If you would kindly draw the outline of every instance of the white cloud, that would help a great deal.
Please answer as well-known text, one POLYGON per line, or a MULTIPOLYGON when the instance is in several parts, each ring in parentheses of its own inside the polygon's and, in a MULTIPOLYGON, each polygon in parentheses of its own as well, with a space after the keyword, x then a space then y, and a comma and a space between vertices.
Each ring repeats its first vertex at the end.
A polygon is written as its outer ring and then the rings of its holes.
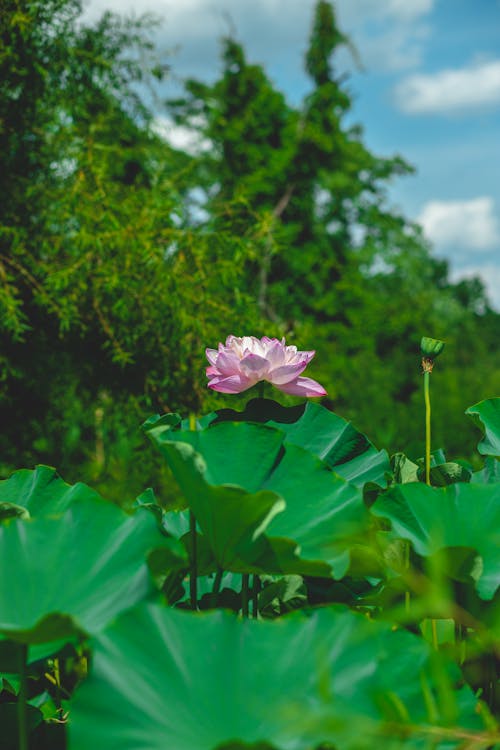
POLYGON ((335 4, 338 6, 343 18, 349 23, 390 18, 397 21, 412 21, 431 12, 434 4, 434 0, 340 0, 335 4))
POLYGON ((428 18, 433 9, 435 0, 364 0, 341 0, 337 4, 342 28, 346 30, 361 53, 362 62, 371 72, 376 71, 392 72, 411 69, 419 65, 422 60, 425 42, 431 33, 431 28, 428 23, 428 18))
MULTIPOLYGON (((402 18, 406 20, 414 20, 419 17, 430 13, 434 4, 434 0, 387 0, 388 11, 392 16, 402 18)), ((380 2, 373 2, 379 9, 380 7, 380 2)))
POLYGON ((430 28, 427 24, 411 23, 386 22, 383 31, 374 32, 370 26, 366 25, 365 30, 358 35, 356 31, 353 31, 353 37, 359 40, 358 45, 362 51, 362 58, 364 65, 371 71, 394 72, 403 71, 418 67, 422 61, 424 44, 431 32, 430 28))
POLYGON ((413 75, 400 82, 395 91, 397 103, 402 110, 410 114, 446 113, 466 110, 500 103, 500 59, 487 62, 480 63, 459 69, 449 69, 428 75, 413 75))
POLYGON ((423 226, 425 234, 435 244, 438 251, 454 249, 462 252, 472 251, 479 252, 490 251, 500 248, 500 231, 498 219, 495 213, 494 201, 489 195, 468 200, 458 201, 432 201, 425 204, 417 220, 423 226))
MULTIPOLYGON (((199 154, 212 148, 212 144, 209 139, 202 137, 197 129, 184 126, 175 125, 170 118, 163 116, 158 116, 153 121, 152 128, 154 132, 169 143, 173 148, 185 151, 194 156, 199 154)), ((192 125, 197 125, 194 121, 192 125)))
POLYGON ((479 277, 484 284, 489 301, 496 310, 500 312, 500 266, 485 264, 487 265, 467 266, 456 269, 451 268, 450 277, 453 282, 457 282, 461 280, 475 277, 479 277))
MULTIPOLYGON (((157 26, 155 35, 161 48, 181 50, 172 60, 174 71, 182 76, 188 75, 211 80, 217 75, 219 60, 218 39, 232 32, 242 41, 252 60, 264 63, 273 76, 302 87, 306 85, 301 62, 308 42, 316 0, 246 0, 141 0, 140 12, 155 13, 164 23, 157 26)), ((425 42, 430 32, 426 21, 434 6, 436 0, 338 0, 335 4, 340 28, 348 34, 359 51, 363 65, 371 72, 405 70, 413 68, 421 62, 425 42)), ((85 16, 88 20, 95 20, 106 8, 125 15, 138 14, 136 0, 84 0, 85 16)), ((345 53, 340 59, 342 65, 354 66, 351 57, 345 53)))

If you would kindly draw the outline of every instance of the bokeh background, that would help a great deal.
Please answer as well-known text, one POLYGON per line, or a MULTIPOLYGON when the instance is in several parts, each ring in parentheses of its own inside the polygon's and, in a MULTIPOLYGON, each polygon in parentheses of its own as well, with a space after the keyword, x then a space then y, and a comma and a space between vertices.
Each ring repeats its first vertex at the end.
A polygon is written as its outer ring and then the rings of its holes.
POLYGON ((417 458, 423 454, 423 416, 419 340, 424 334, 447 341, 432 378, 435 448, 444 448, 451 459, 470 460, 478 435, 463 413, 469 405, 498 394, 500 382, 500 237, 499 204, 500 4, 495 1, 400 0, 278 3, 273 0, 227 2, 151 0, 140 9, 157 15, 140 18, 125 1, 7 0, 0 9, 3 46, 0 61, 0 473, 42 462, 57 466, 67 480, 84 480, 123 504, 152 483, 167 499, 176 493, 138 427, 154 411, 179 410, 183 415, 246 402, 245 395, 232 398, 206 392, 204 352, 230 333, 281 336, 301 348, 318 350, 309 372, 328 388, 325 404, 363 430, 379 446, 417 458))

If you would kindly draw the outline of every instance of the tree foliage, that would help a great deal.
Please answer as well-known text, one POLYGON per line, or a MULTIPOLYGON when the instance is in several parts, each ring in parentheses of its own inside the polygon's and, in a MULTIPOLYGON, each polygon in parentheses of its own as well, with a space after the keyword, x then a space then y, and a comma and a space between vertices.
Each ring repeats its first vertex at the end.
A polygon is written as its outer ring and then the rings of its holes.
MULTIPOLYGON (((394 445, 404 409, 406 439, 416 457, 421 446, 418 342, 422 334, 435 335, 449 342, 437 385, 442 395, 436 407, 436 440, 446 441, 451 453, 461 450, 453 423, 447 436, 440 416, 492 395, 499 364, 497 348, 499 317, 489 307, 478 281, 450 284, 446 263, 433 258, 418 228, 388 205, 388 183, 412 171, 402 157, 377 157, 366 148, 361 127, 347 124, 353 100, 335 60, 339 48, 350 43, 338 28, 332 3, 317 2, 305 64, 312 86, 300 107, 291 106, 259 65, 251 64, 236 38, 223 40, 221 76, 212 84, 188 80, 184 95, 168 105, 169 116, 202 137, 205 148, 195 154, 172 147, 156 133, 145 93, 166 70, 149 41, 147 20, 126 21, 107 13, 94 25, 82 24, 80 0, 6 0, 0 10, 2 45, 0 56, 0 400, 3 470, 40 461, 57 464, 72 479, 85 463, 90 480, 105 488, 110 479, 127 478, 133 456, 144 448, 134 425, 150 410, 196 412, 212 404, 204 382, 204 349, 231 334, 290 335, 301 348, 317 348, 318 376, 329 388, 330 404, 389 448, 394 445)), ((156 468, 142 461, 134 489, 141 490, 156 468)))
POLYGON ((208 223, 213 222, 228 200, 238 199, 242 211, 230 217, 234 227, 246 227, 260 217, 266 229, 261 252, 248 269, 249 287, 266 317, 280 323, 304 345, 319 349, 318 363, 335 407, 353 418, 367 431, 378 425, 377 440, 393 446, 404 413, 411 415, 405 424, 412 451, 420 450, 418 343, 424 331, 449 340, 438 412, 437 439, 448 444, 452 451, 463 450, 455 437, 463 432, 445 434, 443 414, 463 411, 478 387, 484 394, 492 393, 500 365, 494 341, 499 331, 499 316, 489 308, 480 281, 450 283, 446 261, 435 259, 419 228, 390 206, 387 188, 392 181, 413 171, 400 156, 380 157, 366 149, 362 128, 347 123, 353 101, 343 78, 336 68, 337 51, 350 43, 338 28, 332 3, 317 2, 305 65, 312 87, 299 108, 288 105, 259 66, 248 63, 242 47, 232 38, 223 41, 222 74, 212 86, 191 80, 186 83, 186 97, 171 103, 177 122, 200 131, 214 147, 198 159, 198 181, 207 191, 208 223))

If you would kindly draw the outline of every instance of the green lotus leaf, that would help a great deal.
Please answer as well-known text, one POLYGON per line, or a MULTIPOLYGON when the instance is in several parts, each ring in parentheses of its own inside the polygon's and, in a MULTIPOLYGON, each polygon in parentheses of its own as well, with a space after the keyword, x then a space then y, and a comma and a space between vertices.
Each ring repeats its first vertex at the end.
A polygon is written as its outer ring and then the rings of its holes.
POLYGON ((349 565, 349 548, 355 535, 364 532, 368 519, 360 489, 329 470, 328 466, 303 448, 286 442, 284 432, 268 425, 240 422, 224 422, 196 431, 171 428, 171 422, 153 418, 146 423, 145 430, 162 452, 188 501, 220 567, 237 572, 293 573, 321 576, 343 577, 349 565))
POLYGON ((371 509, 372 513, 390 520, 395 534, 410 541, 418 555, 429 557, 448 547, 451 555, 457 556, 457 568, 461 568, 463 555, 459 548, 475 550, 477 554, 470 574, 476 581, 476 587, 481 599, 491 599, 500 583, 500 484, 483 485, 479 484, 459 483, 442 488, 429 487, 423 484, 410 483, 396 486, 379 497, 371 509))
POLYGON ((208 415, 199 420, 199 426, 204 427, 226 421, 242 421, 262 423, 277 427, 286 433, 285 443, 299 446, 323 460, 328 466, 341 476, 357 486, 362 486, 369 481, 386 487, 386 474, 390 469, 387 453, 376 449, 363 434, 356 430, 353 425, 319 404, 311 402, 291 407, 284 407, 274 401, 265 399, 252 399, 247 405, 244 411, 240 412, 230 409, 222 409, 208 415))
POLYGON ((302 576, 292 575, 280 577, 275 580, 271 577, 265 577, 263 581, 264 586, 259 595, 259 614, 263 617, 276 617, 300 608, 307 606, 307 590, 302 576))
POLYGON ((272 746, 267 743, 253 743, 249 744, 244 742, 237 742, 229 742, 228 744, 224 743, 223 745, 218 746, 216 750, 276 750, 276 748, 272 746))
POLYGON ((394 480, 396 484, 404 484, 410 482, 415 482, 419 481, 418 476, 419 466, 413 462, 402 452, 398 452, 391 457, 391 465, 393 470, 394 480))
POLYGON ((87 498, 74 503, 58 518, 40 517, 26 521, 13 520, 0 528, 0 633, 11 639, 26 643, 44 643, 68 637, 79 632, 92 634, 103 628, 117 614, 152 594, 155 588, 145 559, 150 551, 169 543, 159 532, 152 515, 143 511, 130 516, 106 501, 87 498))
MULTIPOLYGON (((445 664, 423 640, 404 630, 393 631, 390 623, 375 622, 340 606, 320 609, 307 616, 294 614, 274 621, 242 621, 227 613, 193 614, 144 603, 118 619, 94 640, 92 671, 73 699, 69 729, 69 747, 74 750, 104 747, 108 750, 193 750, 266 745, 283 750, 306 750, 330 743, 344 750, 367 750, 376 747, 393 747, 383 741, 393 735, 401 748, 412 731, 424 730, 431 724, 453 727, 459 718, 466 726, 481 727, 481 720, 474 713, 475 699, 468 687, 453 692, 450 685, 460 676, 457 667, 445 664)), ((460 738, 447 747, 459 747, 460 738)), ((437 748, 438 731, 432 736, 437 748)))
POLYGON ((6 512, 9 505, 12 509, 10 516, 16 516, 25 517, 45 515, 55 515, 63 512, 74 502, 84 498, 101 499, 99 494, 86 485, 81 483, 69 485, 60 477, 55 469, 47 466, 40 465, 34 470, 24 469, 17 471, 7 479, 0 481, 0 517, 9 515, 8 513, 2 514, 1 510, 3 505, 6 512), (16 506, 25 509, 25 513, 15 512, 16 506))
POLYGON ((10 693, 14 696, 18 694, 20 685, 20 679, 18 674, 12 673, 4 673, 0 672, 0 693, 4 690, 10 693))
POLYGON ((0 521, 6 520, 10 518, 19 518, 26 519, 30 518, 30 514, 27 509, 19 505, 13 503, 5 502, 0 502, 0 521))
POLYGON ((204 479, 204 465, 200 455, 187 443, 163 442, 162 447, 174 474, 178 480, 196 515, 197 522, 209 544, 218 565, 225 570, 241 571, 245 572, 252 564, 256 573, 260 570, 258 561, 265 557, 268 547, 263 532, 272 516, 284 509, 286 503, 273 492, 261 492, 251 493, 238 486, 212 486, 204 479))
POLYGON ((484 465, 482 469, 472 474, 471 483, 476 483, 489 484, 500 483, 500 462, 494 458, 489 456, 485 460, 484 465))
POLYGON ((483 440, 478 443, 478 449, 481 454, 500 457, 500 396, 482 401, 468 408, 465 413, 470 416, 476 425, 485 432, 483 440))
MULTIPOLYGON (((470 466, 465 466, 464 463, 448 462, 444 453, 441 448, 431 453, 430 485, 440 487, 459 482, 468 482, 471 480, 472 470, 470 466)), ((391 459, 391 464, 393 468, 393 476, 395 484, 404 484, 410 482, 421 482, 425 481, 425 459, 421 458, 417 459, 417 463, 413 463, 404 453, 395 453, 391 459)))
MULTIPOLYGON (((432 486, 441 487, 460 482, 469 482, 473 473, 462 465, 455 462, 444 462, 430 467, 430 482, 432 486)), ((425 469, 421 469, 418 473, 418 479, 423 482, 425 478, 425 469)))

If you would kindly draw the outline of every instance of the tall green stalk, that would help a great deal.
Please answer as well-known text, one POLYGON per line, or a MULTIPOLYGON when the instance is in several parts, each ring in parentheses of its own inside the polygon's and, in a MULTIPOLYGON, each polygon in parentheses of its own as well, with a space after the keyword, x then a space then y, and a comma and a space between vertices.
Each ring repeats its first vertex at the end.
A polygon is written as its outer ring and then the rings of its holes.
POLYGON ((431 444, 431 413, 430 390, 430 375, 431 369, 424 369, 424 390, 425 412, 425 483, 430 486, 431 444))
POLYGON ((425 424, 425 483, 430 486, 431 452, 431 412, 430 389, 430 375, 433 370, 435 360, 443 350, 445 343, 439 340, 428 337, 422 337, 421 342, 422 366, 424 377, 425 424))
MULTIPOLYGON (((439 340, 424 336, 421 340, 422 368, 424 376, 425 427, 425 482, 429 487, 431 483, 430 473, 431 469, 431 411, 430 388, 430 375, 433 370, 435 360, 443 350, 444 346, 444 342, 439 340)), ((436 619, 432 618, 431 623, 432 640, 434 649, 438 650, 439 646, 436 619)))

